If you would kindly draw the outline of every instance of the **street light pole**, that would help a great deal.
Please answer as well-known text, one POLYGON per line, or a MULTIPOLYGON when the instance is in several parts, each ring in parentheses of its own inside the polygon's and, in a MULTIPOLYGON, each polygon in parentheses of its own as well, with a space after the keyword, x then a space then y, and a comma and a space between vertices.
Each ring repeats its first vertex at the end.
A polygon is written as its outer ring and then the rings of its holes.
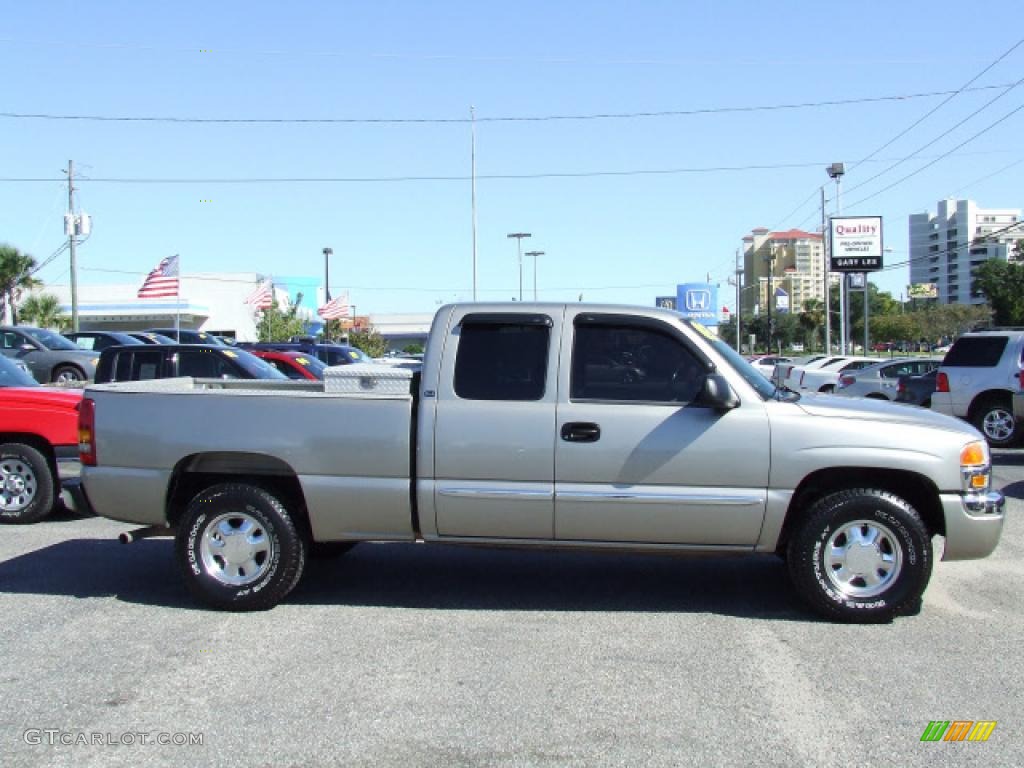
POLYGON ((519 301, 522 302, 522 261, 521 240, 524 238, 531 238, 531 233, 518 232, 516 233, 509 233, 506 237, 511 239, 513 238, 517 240, 518 269, 519 273, 519 301))
POLYGON ((767 295, 766 299, 767 309, 768 339, 768 353, 771 354, 773 350, 773 340, 774 330, 772 316, 773 282, 774 265, 776 257, 775 252, 775 247, 773 244, 770 248, 770 255, 765 258, 769 265, 767 281, 767 295))
MULTIPOLYGON (((325 247, 321 250, 324 256, 324 271, 325 275, 324 282, 324 302, 325 306, 329 302, 331 298, 329 290, 329 258, 333 253, 333 249, 329 247, 325 247)), ((323 337, 325 341, 328 339, 328 332, 330 321, 324 318, 323 337)))
POLYGON ((537 289, 537 257, 545 255, 545 251, 538 251, 529 251, 524 254, 525 256, 533 258, 533 299, 535 303, 538 300, 537 289))
MULTIPOLYGON (((840 290, 840 319, 841 341, 840 353, 846 356, 848 339, 847 328, 848 316, 847 297, 847 275, 844 271, 841 275, 840 290)), ((844 163, 833 163, 825 169, 829 177, 835 180, 836 186, 836 218, 841 214, 840 197, 840 181, 845 172, 844 163)), ((831 226, 830 228, 830 255, 833 255, 834 243, 831 242, 831 226)))

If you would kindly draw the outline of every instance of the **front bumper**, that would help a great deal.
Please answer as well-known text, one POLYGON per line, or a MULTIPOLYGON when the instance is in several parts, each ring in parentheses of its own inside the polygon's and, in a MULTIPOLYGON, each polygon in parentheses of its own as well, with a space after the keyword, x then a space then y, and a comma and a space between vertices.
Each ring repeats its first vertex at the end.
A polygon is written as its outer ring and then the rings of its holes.
POLYGON ((1005 500, 1003 494, 997 491, 991 491, 986 494, 941 494, 940 499, 943 509, 946 527, 945 546, 942 560, 966 560, 986 557, 996 548, 1003 528, 1005 500))

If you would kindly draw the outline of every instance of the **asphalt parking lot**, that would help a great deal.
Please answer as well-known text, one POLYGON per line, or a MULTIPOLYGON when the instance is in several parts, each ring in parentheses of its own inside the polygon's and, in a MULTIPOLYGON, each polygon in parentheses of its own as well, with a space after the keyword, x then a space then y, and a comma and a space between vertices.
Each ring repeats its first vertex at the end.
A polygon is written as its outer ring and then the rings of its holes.
POLYGON ((881 626, 838 626, 817 620, 791 595, 782 563, 774 558, 688 560, 615 554, 543 553, 405 545, 361 545, 340 560, 315 562, 289 601, 268 613, 235 615, 197 610, 177 578, 169 540, 149 540, 123 547, 114 536, 129 527, 101 519, 64 516, 33 526, 0 528, 0 763, 5 766, 232 765, 458 766, 817 765, 1024 765, 1024 665, 1017 649, 1024 634, 1024 451, 997 453, 996 485, 1008 495, 1008 519, 1000 546, 986 561, 937 563, 921 614, 881 626), (920 742, 931 720, 995 720, 998 725, 985 743, 920 742))

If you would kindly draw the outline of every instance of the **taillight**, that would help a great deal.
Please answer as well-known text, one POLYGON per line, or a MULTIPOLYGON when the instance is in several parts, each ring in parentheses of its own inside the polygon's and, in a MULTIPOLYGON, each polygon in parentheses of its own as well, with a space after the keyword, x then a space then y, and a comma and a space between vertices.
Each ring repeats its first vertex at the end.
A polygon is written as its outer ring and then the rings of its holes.
POLYGON ((855 383, 855 379, 853 376, 845 375, 840 377, 838 387, 842 388, 850 386, 855 383))
POLYGON ((78 435, 79 444, 78 445, 80 461, 82 465, 91 466, 96 466, 95 419, 95 408, 94 401, 86 397, 81 402, 79 410, 78 435))
POLYGON ((950 392, 948 376, 943 372, 938 372, 936 379, 936 392, 943 393, 948 393, 950 392))
POLYGON ((902 379, 898 381, 897 390, 897 394, 905 394, 907 389, 906 381, 902 379))

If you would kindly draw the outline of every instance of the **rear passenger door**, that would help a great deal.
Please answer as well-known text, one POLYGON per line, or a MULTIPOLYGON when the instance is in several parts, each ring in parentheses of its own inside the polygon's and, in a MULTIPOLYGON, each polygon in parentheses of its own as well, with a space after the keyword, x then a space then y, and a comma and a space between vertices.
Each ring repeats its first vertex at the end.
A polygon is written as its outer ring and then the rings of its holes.
POLYGON ((546 312, 512 313, 480 313, 469 307, 457 311, 445 341, 437 393, 424 393, 424 407, 429 407, 428 397, 436 397, 434 436, 434 503, 438 535, 445 537, 520 539, 552 539, 554 534, 554 454, 557 387, 555 376, 562 308, 546 312))

